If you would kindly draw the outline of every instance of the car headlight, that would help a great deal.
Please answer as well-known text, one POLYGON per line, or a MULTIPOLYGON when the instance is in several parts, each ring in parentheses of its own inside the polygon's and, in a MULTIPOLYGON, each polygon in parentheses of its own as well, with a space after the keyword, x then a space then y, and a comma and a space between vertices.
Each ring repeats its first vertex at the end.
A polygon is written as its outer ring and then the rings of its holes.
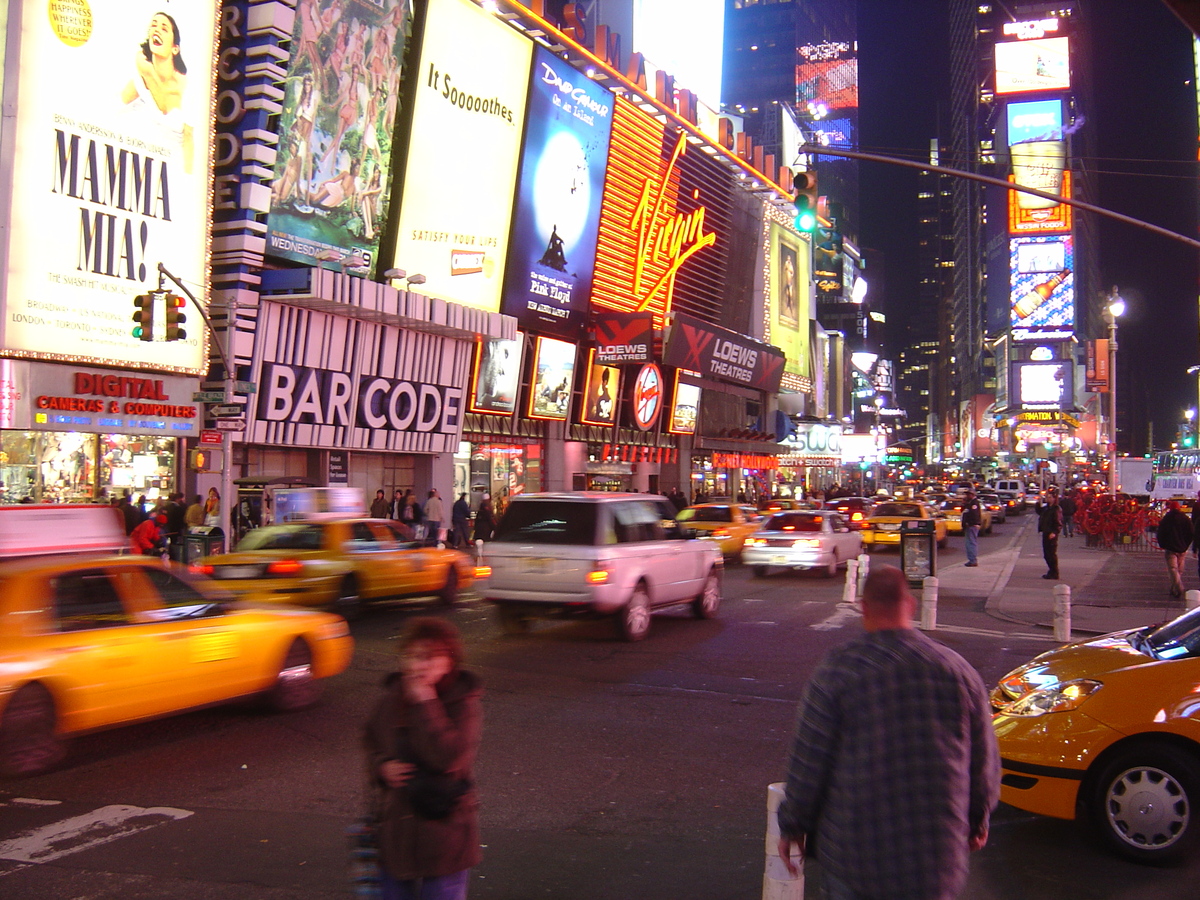
POLYGON ((1078 679, 1035 690, 1022 696, 1002 711, 1006 714, 1013 716, 1032 717, 1073 710, 1082 705, 1089 697, 1103 686, 1102 682, 1086 679, 1078 679))

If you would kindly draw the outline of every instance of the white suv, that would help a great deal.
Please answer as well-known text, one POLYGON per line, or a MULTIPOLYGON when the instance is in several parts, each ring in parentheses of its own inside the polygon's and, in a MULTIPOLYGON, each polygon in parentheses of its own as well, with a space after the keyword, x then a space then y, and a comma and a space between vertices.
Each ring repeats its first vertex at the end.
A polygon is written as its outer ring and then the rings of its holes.
POLYGON ((696 618, 714 618, 720 605, 723 563, 719 546, 713 542, 689 538, 674 520, 675 509, 665 497, 651 494, 592 492, 524 494, 513 498, 498 524, 494 539, 485 545, 479 586, 486 600, 494 604, 506 634, 525 631, 531 618, 577 613, 615 615, 618 636, 634 642, 647 634, 652 609, 690 602, 696 618))

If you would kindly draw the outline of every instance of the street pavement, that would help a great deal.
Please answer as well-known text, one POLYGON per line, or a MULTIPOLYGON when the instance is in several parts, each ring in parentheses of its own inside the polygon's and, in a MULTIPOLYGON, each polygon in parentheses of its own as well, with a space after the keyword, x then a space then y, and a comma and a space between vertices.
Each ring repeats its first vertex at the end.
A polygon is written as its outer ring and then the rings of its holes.
MULTIPOLYGON (((1059 537, 1059 581, 1047 580, 1036 516, 1031 511, 998 527, 993 537, 981 538, 978 567, 967 568, 963 557, 950 557, 938 568, 939 600, 950 599, 983 605, 989 615, 1007 622, 1054 629, 1054 586, 1062 583, 1071 587, 1072 635, 1078 638, 1168 621, 1185 611, 1185 599, 1170 597, 1166 564, 1159 550, 1089 547, 1084 536, 1059 537)), ((1200 589, 1200 581, 1194 557, 1189 556, 1185 573, 1185 590, 1200 589)))

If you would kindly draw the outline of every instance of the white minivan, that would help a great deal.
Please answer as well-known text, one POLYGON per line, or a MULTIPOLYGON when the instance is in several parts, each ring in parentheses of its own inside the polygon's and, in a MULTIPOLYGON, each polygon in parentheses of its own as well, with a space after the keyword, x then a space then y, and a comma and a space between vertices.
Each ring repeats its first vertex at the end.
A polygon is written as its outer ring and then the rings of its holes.
POLYGON ((689 603, 696 618, 714 618, 720 605, 723 562, 718 543, 694 538, 675 522, 675 509, 667 498, 652 494, 595 492, 529 493, 514 497, 498 523, 493 540, 485 545, 480 567, 479 591, 494 605, 505 633, 519 633, 527 629, 530 619, 576 613, 614 615, 619 637, 634 642, 647 634, 652 609, 689 603))
POLYGON ((1010 508, 1017 512, 1024 510, 1026 506, 1025 484, 1017 479, 998 479, 993 482, 993 486, 996 491, 1007 503, 1010 499, 1014 502, 1010 508))

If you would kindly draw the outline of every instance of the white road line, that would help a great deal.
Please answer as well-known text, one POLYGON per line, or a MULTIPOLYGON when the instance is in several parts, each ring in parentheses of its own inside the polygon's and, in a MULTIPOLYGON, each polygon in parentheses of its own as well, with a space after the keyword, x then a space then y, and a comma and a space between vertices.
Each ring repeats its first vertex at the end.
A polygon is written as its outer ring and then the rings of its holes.
POLYGON ((1018 638, 1050 641, 1055 643, 1059 643, 1052 634, 1006 632, 1001 630, 983 629, 961 626, 951 626, 938 624, 936 631, 943 631, 960 634, 1002 638, 1018 638))
POLYGON ((15 805, 40 806, 52 806, 59 805, 64 801, 58 800, 50 800, 30 798, 12 798, 11 803, 15 805))
POLYGON ((184 819, 193 815, 192 811, 164 807, 144 808, 122 805, 112 805, 38 828, 0 844, 0 860, 28 863, 46 863, 77 852, 105 844, 172 821, 184 819))
POLYGON ((850 622, 861 618, 861 613, 855 604, 839 602, 833 614, 820 622, 810 626, 811 630, 824 631, 833 630, 843 627, 850 622))

